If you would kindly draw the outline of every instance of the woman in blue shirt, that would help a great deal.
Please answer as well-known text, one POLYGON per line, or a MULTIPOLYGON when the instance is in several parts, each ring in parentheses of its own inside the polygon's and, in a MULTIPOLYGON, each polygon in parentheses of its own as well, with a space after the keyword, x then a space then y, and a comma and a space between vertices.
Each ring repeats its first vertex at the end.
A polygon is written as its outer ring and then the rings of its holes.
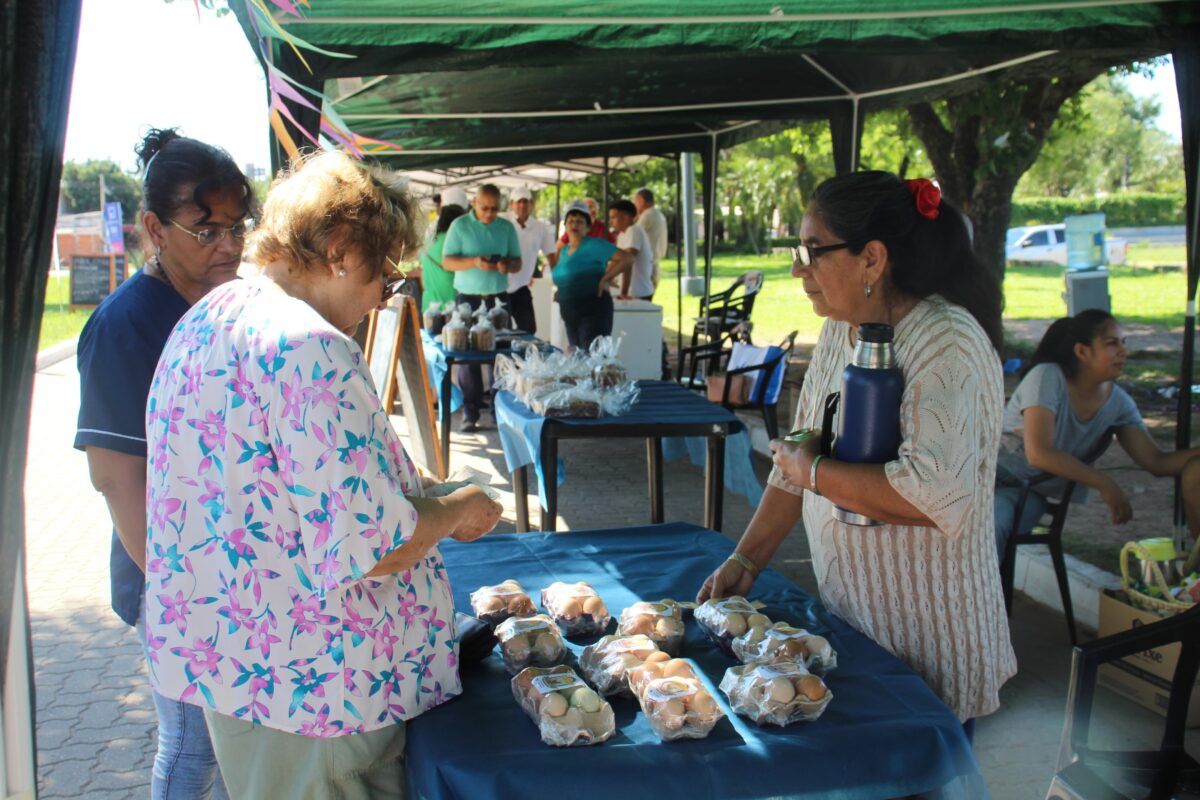
POLYGON ((619 277, 632 270, 633 257, 607 240, 588 236, 592 221, 587 205, 581 201, 574 201, 566 205, 564 223, 568 242, 560 250, 558 262, 552 269, 552 278, 556 287, 556 297, 571 347, 587 349, 596 337, 611 335, 613 322, 613 300, 608 290, 619 277))

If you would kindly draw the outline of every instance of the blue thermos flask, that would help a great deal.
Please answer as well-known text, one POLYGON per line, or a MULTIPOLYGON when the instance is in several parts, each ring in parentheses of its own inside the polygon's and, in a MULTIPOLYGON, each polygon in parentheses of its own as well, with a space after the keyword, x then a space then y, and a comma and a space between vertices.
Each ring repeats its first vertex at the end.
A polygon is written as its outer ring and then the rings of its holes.
MULTIPOLYGON (((884 464, 896 458, 900 442, 899 412, 904 386, 903 372, 895 365, 892 326, 878 323, 860 324, 852 362, 843 370, 841 391, 828 394, 824 411, 822 453, 848 463, 884 464), (838 414, 836 439, 831 439, 834 413, 838 414)), ((834 505, 833 518, 845 523, 862 526, 875 526, 883 523, 866 516, 834 505)))

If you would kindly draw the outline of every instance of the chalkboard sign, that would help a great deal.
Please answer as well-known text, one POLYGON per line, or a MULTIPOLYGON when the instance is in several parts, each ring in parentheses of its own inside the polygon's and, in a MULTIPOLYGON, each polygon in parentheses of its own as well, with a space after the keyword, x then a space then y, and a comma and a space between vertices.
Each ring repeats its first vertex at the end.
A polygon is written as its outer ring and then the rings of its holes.
POLYGON ((390 370, 396 382, 409 436, 409 452, 414 460, 439 479, 446 480, 445 467, 439 442, 437 419, 434 412, 434 400, 426 364, 423 345, 420 334, 421 316, 418 304, 412 297, 406 297, 403 302, 399 328, 398 369, 390 370))
POLYGON ((123 282, 125 275, 125 255, 80 255, 71 256, 70 289, 70 304, 72 308, 97 306, 123 282))
POLYGON ((400 333, 400 309, 390 306, 373 312, 368 335, 368 345, 366 351, 370 373, 387 412, 391 413, 391 404, 395 396, 391 383, 394 379, 394 373, 398 341, 400 333))

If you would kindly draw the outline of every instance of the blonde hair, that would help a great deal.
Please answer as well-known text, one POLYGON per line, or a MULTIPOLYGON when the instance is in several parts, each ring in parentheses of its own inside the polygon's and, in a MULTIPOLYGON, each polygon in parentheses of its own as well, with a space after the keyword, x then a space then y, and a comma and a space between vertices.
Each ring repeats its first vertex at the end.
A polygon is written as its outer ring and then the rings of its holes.
POLYGON ((390 267, 397 249, 414 254, 420 243, 420 215, 416 202, 398 182, 397 175, 376 166, 363 164, 340 151, 323 151, 296 160, 273 181, 262 208, 262 217, 253 236, 252 258, 260 267, 275 261, 285 261, 293 272, 323 267, 340 259, 348 250, 358 254, 373 279, 390 267), (338 250, 330 252, 339 235, 344 236, 338 250))

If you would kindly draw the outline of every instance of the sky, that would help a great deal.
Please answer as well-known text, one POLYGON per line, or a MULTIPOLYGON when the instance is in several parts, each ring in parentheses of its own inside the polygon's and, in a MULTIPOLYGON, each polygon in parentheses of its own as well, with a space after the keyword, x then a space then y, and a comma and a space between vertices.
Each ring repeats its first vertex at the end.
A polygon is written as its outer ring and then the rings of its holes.
MULTIPOLYGON (((137 163, 133 148, 149 127, 179 127, 185 135, 226 148, 240 166, 269 167, 268 129, 265 82, 257 60, 232 14, 219 17, 205 10, 198 17, 192 0, 84 0, 65 148, 66 160, 112 159, 131 171, 137 163)), ((1136 95, 1157 95, 1163 108, 1158 124, 1177 141, 1181 140, 1179 110, 1172 67, 1159 68, 1151 81, 1137 77, 1127 79, 1136 95)))

